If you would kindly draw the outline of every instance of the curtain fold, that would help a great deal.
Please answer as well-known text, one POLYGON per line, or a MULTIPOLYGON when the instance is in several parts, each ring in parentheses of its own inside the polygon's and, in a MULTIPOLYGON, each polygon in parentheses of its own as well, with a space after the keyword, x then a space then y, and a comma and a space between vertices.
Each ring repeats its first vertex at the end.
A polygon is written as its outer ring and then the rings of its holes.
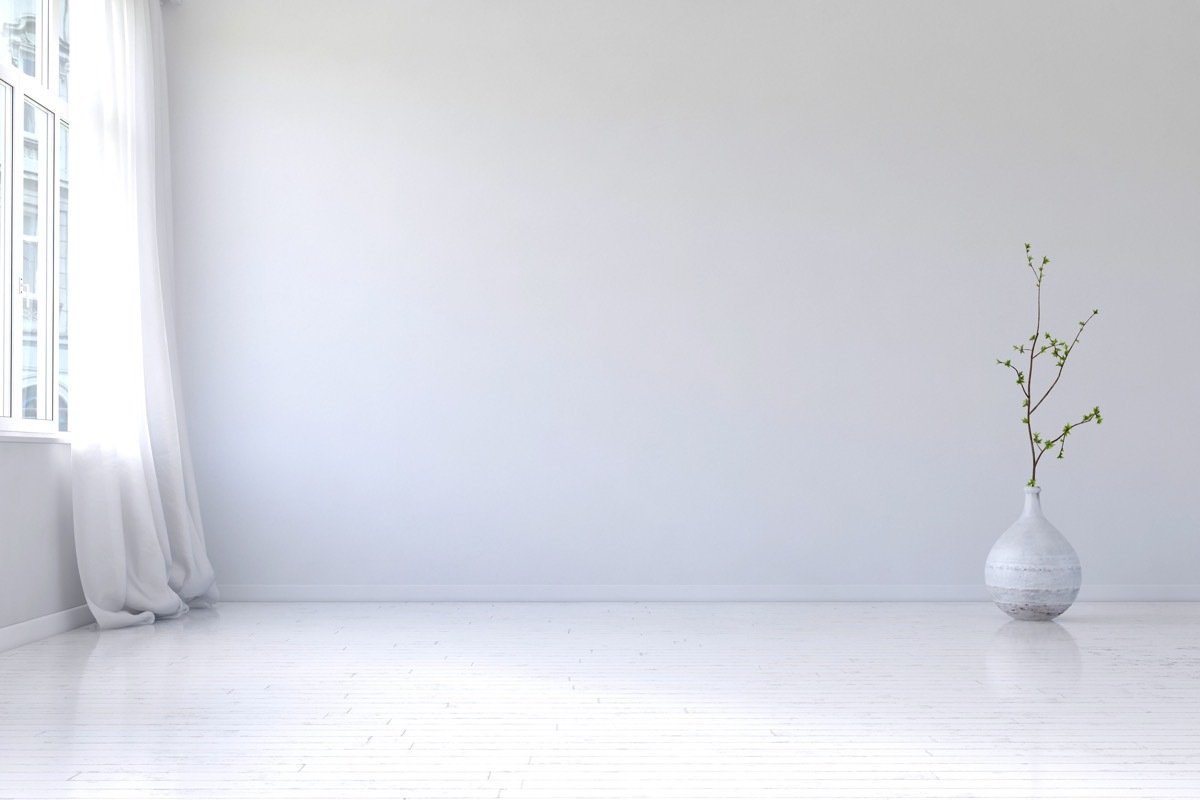
POLYGON ((213 572, 206 553, 182 406, 174 336, 170 186, 165 67, 159 0, 91 0, 72 4, 71 166, 70 273, 70 360, 73 509, 77 555, 85 597, 101 628, 123 627, 181 615, 191 607, 207 606, 218 599, 213 572))

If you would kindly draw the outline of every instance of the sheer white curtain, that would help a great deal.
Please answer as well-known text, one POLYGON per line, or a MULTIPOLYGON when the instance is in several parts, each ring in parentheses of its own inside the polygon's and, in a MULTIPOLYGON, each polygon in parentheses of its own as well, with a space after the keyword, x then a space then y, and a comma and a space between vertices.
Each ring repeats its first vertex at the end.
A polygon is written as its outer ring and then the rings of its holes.
POLYGON ((181 403, 173 323, 171 214, 166 115, 166 82, 159 0, 87 0, 72 4, 70 320, 72 474, 76 545, 84 593, 101 629, 121 627, 184 614, 190 606, 206 606, 217 600, 213 572, 206 554, 181 403))

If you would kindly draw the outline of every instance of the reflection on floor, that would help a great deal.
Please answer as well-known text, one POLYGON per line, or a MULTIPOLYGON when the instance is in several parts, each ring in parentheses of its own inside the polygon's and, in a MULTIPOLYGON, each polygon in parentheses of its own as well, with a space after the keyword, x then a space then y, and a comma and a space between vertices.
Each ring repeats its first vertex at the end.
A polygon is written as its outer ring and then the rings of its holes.
POLYGON ((316 797, 429 798, 1019 798, 1200 797, 1200 604, 1079 604, 1054 623, 1011 622, 990 605, 963 603, 340 603, 228 604, 149 627, 101 633, 83 629, 0 655, 0 798, 149 798, 316 797))

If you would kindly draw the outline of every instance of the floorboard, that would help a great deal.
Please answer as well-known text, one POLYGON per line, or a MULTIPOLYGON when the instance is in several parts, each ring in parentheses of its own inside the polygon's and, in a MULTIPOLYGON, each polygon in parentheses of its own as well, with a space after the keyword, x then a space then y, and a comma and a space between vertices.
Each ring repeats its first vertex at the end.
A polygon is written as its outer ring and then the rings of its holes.
POLYGON ((420 798, 424 800, 638 798, 1200 798, 1200 603, 1079 603, 1055 623, 1013 623, 987 603, 229 603, 148 627, 107 632, 80 629, 0 655, 0 798, 420 798))

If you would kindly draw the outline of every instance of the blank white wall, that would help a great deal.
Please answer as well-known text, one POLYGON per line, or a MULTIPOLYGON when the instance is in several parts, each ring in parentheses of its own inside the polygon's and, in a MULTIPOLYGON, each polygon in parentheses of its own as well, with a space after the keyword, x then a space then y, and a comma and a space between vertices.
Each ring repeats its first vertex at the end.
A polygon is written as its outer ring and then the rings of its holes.
MULTIPOLYGON (((0 440, 0 629, 75 608, 84 604, 75 556, 71 513, 70 470, 70 449, 64 444, 0 440)), ((0 649, 26 640, 11 641, 6 632, 0 630, 0 649)))
POLYGON ((992 360, 1029 332, 1033 294, 1021 243, 1053 258, 1045 293, 1050 330, 1067 333, 1093 306, 1101 309, 1043 422, 1048 431, 1100 403, 1105 426, 1078 432, 1068 458, 1043 470, 1045 509, 1081 551, 1087 584, 1153 588, 1197 583, 1197 445, 1194 305, 1200 292, 1200 6, 1192 2, 547 2, 197 0, 166 11, 172 97, 182 360, 206 524, 220 580, 227 585, 703 584, 813 586, 978 586, 987 548, 1019 512, 1026 466, 1017 390, 992 360))

